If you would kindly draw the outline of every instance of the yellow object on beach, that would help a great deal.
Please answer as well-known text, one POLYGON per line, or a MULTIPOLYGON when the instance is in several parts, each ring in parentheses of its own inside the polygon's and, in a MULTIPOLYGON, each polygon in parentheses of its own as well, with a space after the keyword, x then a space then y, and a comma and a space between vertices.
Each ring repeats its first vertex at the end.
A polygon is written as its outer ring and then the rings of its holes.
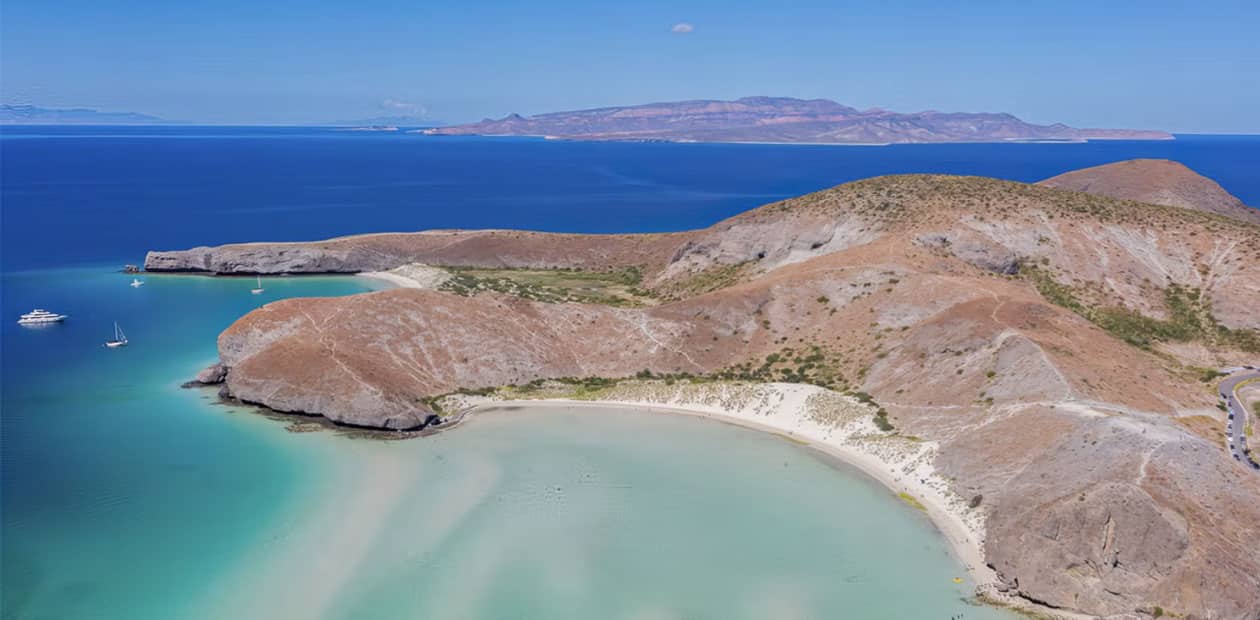
POLYGON ((963 579, 956 577, 952 579, 954 583, 961 583, 963 579))

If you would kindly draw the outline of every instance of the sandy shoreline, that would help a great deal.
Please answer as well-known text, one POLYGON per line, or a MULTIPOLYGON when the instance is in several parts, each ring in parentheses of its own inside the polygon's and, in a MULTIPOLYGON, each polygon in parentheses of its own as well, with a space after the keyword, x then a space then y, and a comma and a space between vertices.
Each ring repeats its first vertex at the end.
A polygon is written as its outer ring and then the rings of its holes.
POLYGON ((390 288, 436 289, 453 276, 447 270, 418 263, 411 263, 386 271, 356 273, 357 276, 371 279, 388 284, 390 288))
POLYGON ((461 408, 460 416, 505 407, 528 409, 561 406, 628 409, 660 414, 698 417, 775 435, 814 450, 864 473, 901 499, 924 512, 944 538, 950 550, 975 585, 975 594, 982 602, 1038 617, 1077 620, 1091 617, 1044 606, 1005 593, 995 571, 984 560, 985 512, 952 491, 949 481, 934 470, 937 443, 882 433, 875 427, 871 411, 854 398, 811 385, 775 383, 755 384, 681 384, 669 387, 655 382, 615 388, 598 398, 587 400, 557 397, 520 400, 456 396, 451 403, 461 408))
POLYGON ((797 384, 765 384, 730 386, 708 384, 676 387, 637 397, 590 400, 555 399, 470 401, 468 413, 497 407, 546 408, 559 404, 583 407, 633 409, 710 419, 780 436, 814 449, 860 470, 896 494, 904 494, 913 498, 946 539, 954 555, 980 589, 989 592, 998 581, 995 572, 985 564, 983 549, 983 514, 949 489, 948 482, 936 472, 932 464, 936 450, 935 443, 890 437, 879 432, 865 409, 856 404, 854 415, 845 414, 843 419, 820 422, 809 409, 819 407, 819 399, 857 402, 848 397, 813 386, 797 384), (700 392, 716 390, 731 393, 716 395, 700 392))
POLYGON ((390 288, 421 288, 419 284, 413 280, 404 276, 387 272, 362 272, 354 275, 365 278, 388 284, 390 288))
MULTIPOLYGON (((340 608, 338 596, 371 559, 374 547, 387 533, 391 516, 424 478, 407 453, 359 443, 362 449, 355 470, 330 471, 322 487, 327 495, 304 509, 304 516, 282 526, 282 537, 261 547, 242 560, 242 570, 216 585, 213 597, 199 602, 199 617, 325 617, 340 608), (297 590, 288 585, 296 581, 305 585, 297 590)), ((469 398, 466 419, 475 423, 477 413, 506 409, 545 411, 565 408, 618 410, 634 414, 683 415, 711 420, 774 435, 817 450, 824 457, 856 468, 895 493, 910 493, 944 536, 952 553, 978 587, 996 581, 984 564, 979 539, 964 514, 955 512, 961 504, 941 500, 933 487, 902 471, 907 462, 886 462, 876 455, 843 442, 842 438, 865 432, 870 416, 865 406, 857 410, 862 417, 846 421, 845 433, 837 426, 816 425, 802 415, 804 401, 819 394, 846 400, 853 399, 811 386, 795 384, 763 384, 728 386, 681 386, 682 393, 691 387, 733 389, 725 403, 666 405, 653 398, 593 401, 572 399, 500 400, 469 398), (786 415, 802 421, 799 425, 782 424, 786 415), (833 431, 817 435, 810 425, 833 431)), ((466 480, 452 481, 452 488, 461 490, 421 529, 408 535, 424 550, 431 550, 457 528, 470 509, 485 498, 494 470, 478 470, 466 480)), ((904 455, 917 463, 915 455, 904 455)))

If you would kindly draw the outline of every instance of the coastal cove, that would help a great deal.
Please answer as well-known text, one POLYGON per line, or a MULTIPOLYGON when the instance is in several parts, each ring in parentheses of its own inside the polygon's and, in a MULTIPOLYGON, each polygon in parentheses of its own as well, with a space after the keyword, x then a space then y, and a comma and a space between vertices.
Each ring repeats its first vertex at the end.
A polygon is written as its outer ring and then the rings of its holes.
POLYGON ((713 386, 691 391, 686 385, 673 390, 641 390, 649 394, 655 391, 655 398, 646 395, 640 400, 576 400, 554 399, 490 402, 467 411, 467 415, 481 415, 498 410, 545 411, 551 409, 592 409, 591 414, 618 410, 646 414, 689 416, 765 433, 818 452, 839 468, 851 468, 870 478, 931 519, 973 581, 995 602, 1015 603, 999 597, 990 587, 994 581, 993 570, 984 564, 980 542, 983 538, 982 519, 947 489, 947 482, 932 470, 929 459, 924 459, 921 451, 887 451, 882 457, 856 446, 852 432, 835 438, 830 430, 808 423, 805 413, 809 396, 824 393, 821 389, 795 384, 765 384, 756 386, 713 386), (776 397, 775 404, 769 406, 764 398, 750 407, 738 407, 714 397, 716 392, 749 390, 776 397))
POLYGON ((301 418, 278 419, 217 403, 212 391, 177 387, 213 354, 213 335, 237 312, 288 295, 335 295, 367 290, 363 278, 317 276, 263 279, 269 298, 249 296, 252 279, 149 275, 140 291, 125 286, 131 277, 99 268, 6 274, 6 291, 46 299, 72 316, 66 324, 40 331, 5 325, 5 360, 25 357, 27 365, 5 364, 4 423, 4 575, 6 613, 63 617, 196 618, 229 617, 464 617, 527 609, 529 618, 574 614, 612 615, 646 605, 661 618, 689 612, 732 617, 796 610, 810 618, 861 609, 866 617, 897 618, 950 609, 969 618, 1002 618, 1004 613, 965 602, 974 585, 926 517, 858 472, 826 463, 792 441, 705 421, 633 411, 532 403, 526 412, 479 413, 454 432, 403 441, 382 441, 334 431, 288 432, 301 418), (114 315, 124 316, 132 344, 119 352, 102 349, 93 326, 108 325, 114 315), (68 366, 57 350, 88 347, 96 353, 68 366), (718 594, 747 591, 747 599, 718 594), (682 590, 696 574, 707 577, 682 590))
MULTIPOLYGON (((1067 481, 1120 470, 1105 484, 1138 490, 1107 505, 1089 490, 1090 520, 1139 496, 1146 480, 1212 495, 1233 465, 1163 405, 1212 429, 1211 388, 1150 365, 1151 351, 1115 340, 1064 304, 1046 305, 1035 266, 1018 275, 962 261, 942 248, 967 246, 933 228, 938 246, 887 246, 850 260, 828 243, 863 231, 841 230, 794 253, 757 255, 788 267, 816 260, 804 280, 776 282, 746 299, 718 290, 640 289, 641 267, 616 256, 687 256, 666 242, 601 238, 585 247, 606 264, 552 265, 579 254, 534 233, 473 232, 478 244, 434 243, 439 260, 329 270, 345 275, 268 275, 260 243, 228 255, 231 275, 120 272, 150 250, 257 240, 302 241, 351 234, 456 226, 592 232, 650 232, 694 229, 754 206, 873 173, 945 171, 1033 180, 1124 157, 1175 157, 1194 164, 1252 205, 1260 203, 1260 185, 1245 174, 1260 163, 1260 138, 1198 137, 1147 143, 913 145, 889 147, 569 143, 539 140, 407 136, 297 128, 22 128, 4 135, 1 438, 3 617, 620 618, 1011 618, 1015 612, 978 602, 1028 606, 986 563, 1011 576, 1012 555, 1041 539, 1015 540, 1029 512, 986 530, 986 518, 1055 485, 1038 466, 1062 458, 1067 481), (551 375, 450 378, 441 388, 395 400, 415 416, 436 403, 459 423, 425 435, 359 428, 418 428, 283 414, 218 398, 217 387, 182 389, 179 385, 216 360, 236 370, 240 399, 265 403, 273 386, 315 385, 312 378, 249 365, 253 355, 282 370, 338 364, 318 385, 361 376, 421 386, 446 369, 547 368, 551 375), (12 320, 35 306, 70 315, 64 323, 31 329, 12 320), (718 359, 712 350, 761 338, 769 345, 747 361, 718 359), (984 472, 1027 474, 1021 497, 1005 498, 984 472), (1087 346, 1114 343, 1115 365, 1141 377, 1112 378, 1087 346), (1182 401, 1147 404, 1143 393, 1190 383, 1182 401), (117 321, 131 340, 124 348, 103 347, 117 321), (1079 374, 1129 398, 1109 403, 1079 374), (1022 426, 1001 437, 982 434, 1016 418, 1022 426), (1057 348, 1040 344, 1049 325, 1064 335, 1057 348), (1168 462, 1204 465, 1182 480, 1168 462), (1000 452, 1027 452, 1028 462, 1002 461, 1000 452), (125 230, 96 241, 107 220, 125 230), (1053 434, 1071 424, 1082 430, 1069 441, 1053 434), (726 303, 687 306, 691 294, 726 303), (382 355, 405 370, 362 361, 382 355), (414 335, 353 326, 414 328, 414 335), (805 375, 830 364, 836 376, 805 375), (65 224, 47 228, 31 212, 65 224), (914 270, 893 263, 914 254, 914 270)), ((1243 304, 1221 303, 1209 320, 1248 321, 1243 304)), ((285 406, 319 390, 293 388, 275 408, 325 414, 327 409, 285 406)), ((1086 505, 1086 491, 1052 489, 1067 510, 1086 505)), ((740 247, 699 232, 685 250, 740 247)), ((1221 276, 1246 280, 1254 263, 1239 262, 1221 276)), ((1172 548, 1177 531, 1161 531, 1149 549, 1172 548)), ((1085 255, 1065 245, 1038 265, 1085 255)), ((1216 511, 1217 504, 1190 496, 1178 505, 1216 511)), ((1226 226, 1215 216, 1196 214, 1191 225, 1226 226)), ((1157 601, 1124 599, 1125 613, 1157 601)), ((717 275, 749 273, 751 259, 717 275)), ((354 256, 393 259, 374 247, 354 256)), ((1118 257, 1131 239, 1106 245, 1118 257)), ((768 238, 755 229, 733 241, 768 238)))
POLYGON ((531 402, 481 410, 456 431, 410 441, 353 442, 338 449, 355 456, 356 469, 331 477, 327 493, 286 536, 286 545, 252 556, 245 569, 222 586, 234 595, 206 603, 207 618, 262 611, 268 617, 443 618, 496 617, 507 613, 523 617, 829 617, 852 613, 871 618, 934 617, 943 612, 968 618, 1009 618, 1010 613, 968 602, 972 581, 958 567, 929 521, 863 475, 777 437, 678 415, 653 415, 650 409, 531 402), (301 592, 284 586, 295 580, 306 585, 301 592), (354 484, 367 477, 373 485, 354 484))

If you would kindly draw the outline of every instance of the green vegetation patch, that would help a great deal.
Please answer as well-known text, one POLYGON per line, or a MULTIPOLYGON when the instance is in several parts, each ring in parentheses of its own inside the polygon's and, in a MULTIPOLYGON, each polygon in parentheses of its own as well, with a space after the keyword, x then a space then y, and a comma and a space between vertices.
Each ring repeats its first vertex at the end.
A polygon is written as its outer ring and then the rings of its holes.
POLYGON ((887 432, 891 432, 895 431, 895 427, 888 419, 886 410, 880 407, 877 412, 874 418, 874 421, 877 427, 882 431, 887 432))
POLYGON ((1223 373, 1216 369, 1191 366, 1187 369, 1195 374, 1200 382, 1209 383, 1221 377, 1227 376, 1227 373, 1223 373))
POLYGON ((445 415, 439 404, 446 397, 457 394, 482 396, 495 395, 505 398, 532 398, 561 397, 582 400, 596 400, 625 381, 662 381, 666 386, 677 383, 700 384, 723 381, 755 383, 764 382, 801 383, 813 385, 841 392, 877 410, 873 416, 875 425, 883 432, 894 432, 895 428, 888 418, 888 412, 867 393, 849 391, 839 369, 840 357, 815 345, 801 349, 785 348, 769 355, 759 363, 748 362, 703 375, 681 372, 662 374, 645 368, 631 377, 612 378, 604 377, 566 377, 537 379, 524 384, 481 388, 462 388, 449 393, 417 400, 441 415, 445 415))
POLYGON ((1072 288, 1055 281, 1050 274, 1035 268, 1025 269, 1026 276, 1047 301, 1069 309, 1086 318, 1117 338, 1137 347, 1149 350, 1158 342, 1181 342, 1200 341, 1216 346, 1256 353, 1260 353, 1260 331, 1249 329, 1230 329, 1218 323, 1211 311, 1210 303, 1198 289, 1172 285, 1164 290, 1164 303, 1168 313, 1168 319, 1155 319, 1128 308, 1113 306, 1095 308, 1086 306, 1072 288))
POLYGON ((880 406, 870 394, 859 391, 851 391, 840 369, 844 359, 840 355, 817 345, 798 348, 786 347, 768 355, 764 359, 737 364, 711 373, 695 374, 685 372, 657 373, 649 369, 641 370, 632 377, 613 378, 601 377, 566 377, 538 379, 522 384, 491 388, 465 388, 449 393, 420 400, 440 415, 439 401, 453 394, 480 395, 496 395, 506 398, 562 397, 576 399, 598 399, 609 390, 626 381, 662 381, 666 386, 678 383, 699 384, 723 381, 755 383, 779 382, 809 384, 843 393, 876 410, 873 416, 874 423, 881 431, 891 433, 897 430, 889 419, 887 410, 880 406))
POLYGON ((1058 283, 1048 272, 1026 266, 1022 272, 1034 285, 1043 298, 1052 303, 1069 309, 1082 315, 1086 315, 1086 309, 1076 297, 1071 287, 1058 283))
POLYGON ((802 348, 785 347, 761 360, 748 361, 728 367, 713 373, 714 379, 763 382, 803 383, 843 392, 848 387, 840 369, 843 361, 839 355, 815 345, 802 348))
POLYGON ((721 265, 715 265, 684 278, 680 278, 665 284, 659 288, 659 293, 670 299, 683 299, 693 296, 729 287, 742 282, 746 274, 750 271, 753 261, 746 261, 738 263, 721 265))
POLYGON ((589 271, 573 269, 501 269, 466 267, 447 267, 453 276, 440 286, 441 290, 469 297, 482 292, 496 292, 545 303, 588 303, 627 307, 647 306, 658 303, 653 293, 640 287, 643 271, 638 267, 607 271, 589 271))

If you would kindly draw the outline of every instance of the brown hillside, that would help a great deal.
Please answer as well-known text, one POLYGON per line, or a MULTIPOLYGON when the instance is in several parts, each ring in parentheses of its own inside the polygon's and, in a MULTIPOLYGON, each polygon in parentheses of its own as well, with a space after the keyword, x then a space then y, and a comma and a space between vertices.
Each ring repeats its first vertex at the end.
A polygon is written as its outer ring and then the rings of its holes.
POLYGON ((1136 159, 1072 171, 1037 183, 1053 188, 1094 194, 1148 203, 1200 210, 1236 218, 1251 223, 1260 224, 1260 210, 1249 208, 1214 181, 1197 173, 1180 163, 1168 160, 1136 159))
POLYGON ((340 253, 369 255, 387 265, 418 259, 435 264, 607 268, 638 266, 642 295, 655 295, 653 303, 635 307, 544 301, 466 285, 460 291, 400 289, 332 299, 291 299, 269 304, 237 321, 218 338, 230 395, 277 410, 322 415, 340 423, 387 428, 420 425, 437 395, 561 377, 627 378, 645 370, 715 379, 797 381, 873 396, 899 434, 940 443, 937 462, 961 497, 982 496, 988 510, 985 555, 1007 585, 1021 597, 1090 615, 1118 616, 1156 607, 1189 617, 1254 618, 1260 611, 1260 557, 1254 553, 1254 524, 1260 521, 1260 477, 1233 462, 1211 429, 1224 424, 1212 388, 1176 356, 1182 349, 1225 366, 1260 353, 1260 228, 1211 213, 976 177, 905 175, 869 179, 762 207, 698 231, 668 235, 581 236, 491 231, 357 237, 307 244, 258 244, 164 254, 165 264, 231 264, 235 270, 271 270, 296 251, 307 268, 340 253))

